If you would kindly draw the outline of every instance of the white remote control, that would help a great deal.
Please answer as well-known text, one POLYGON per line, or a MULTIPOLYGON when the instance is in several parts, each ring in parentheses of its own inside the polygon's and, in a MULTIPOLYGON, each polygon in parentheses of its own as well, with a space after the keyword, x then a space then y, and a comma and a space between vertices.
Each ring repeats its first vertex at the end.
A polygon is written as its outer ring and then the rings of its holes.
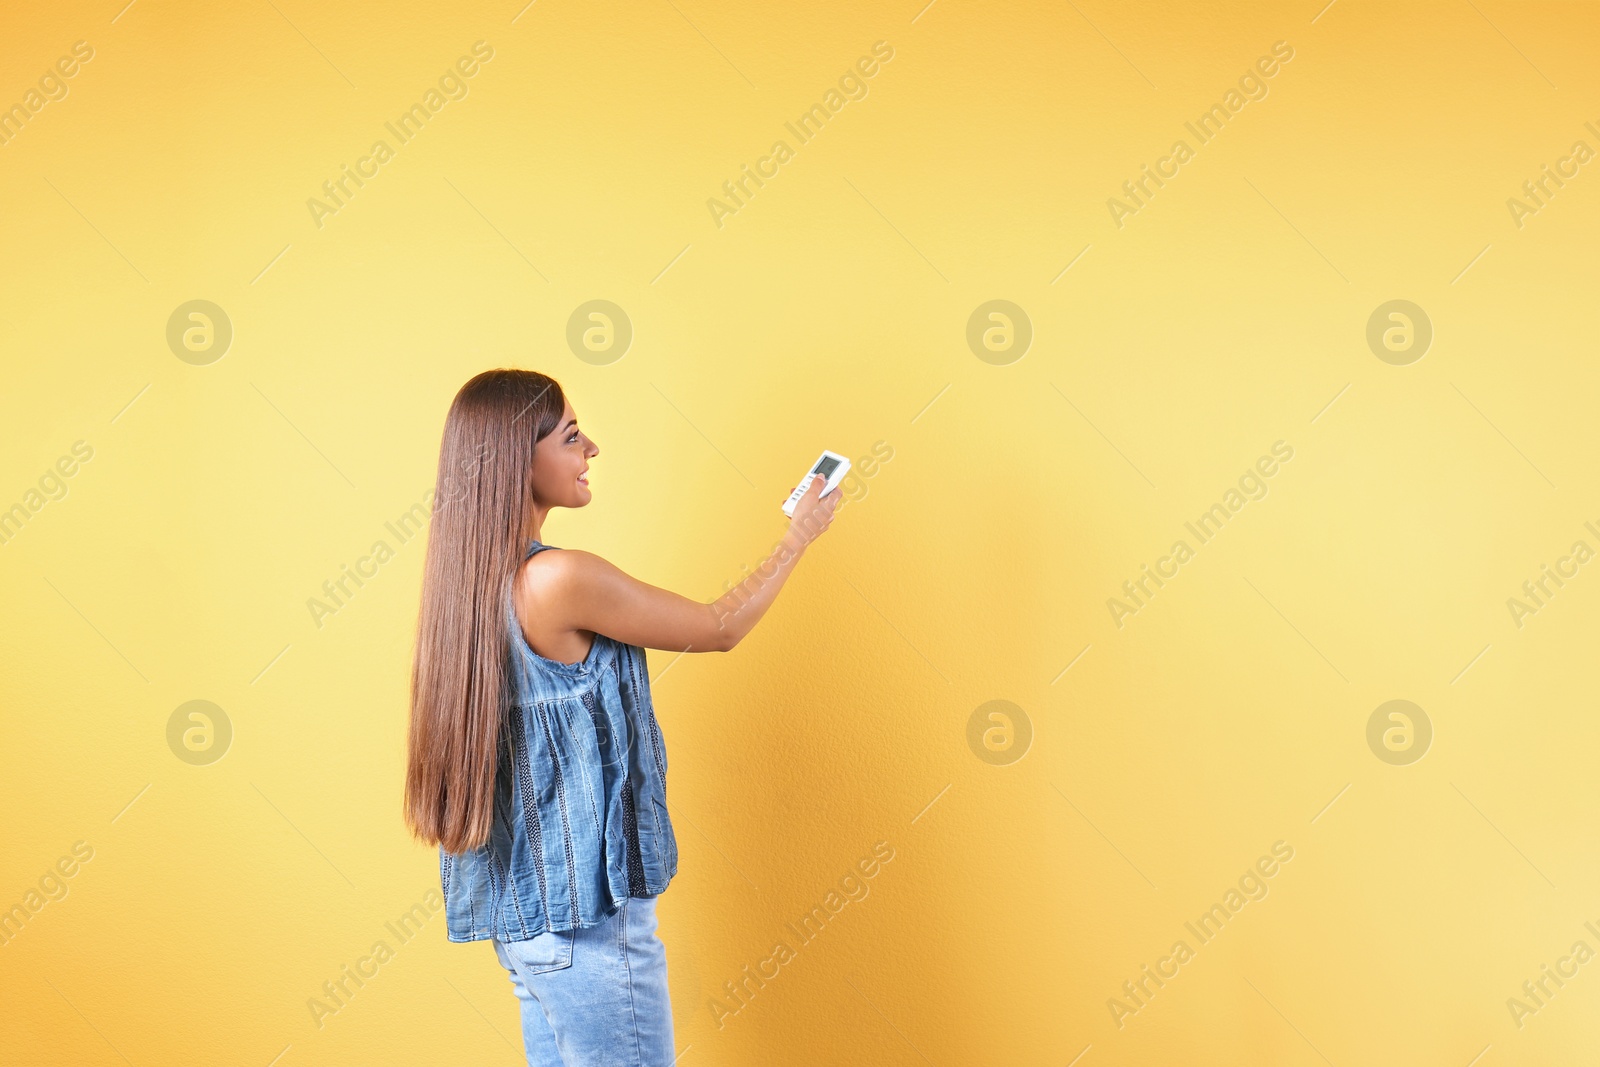
POLYGON ((784 514, 792 518, 795 507, 806 492, 814 479, 819 476, 826 479, 822 495, 832 492, 850 469, 850 459, 825 449, 819 459, 785 502, 782 507, 784 514))

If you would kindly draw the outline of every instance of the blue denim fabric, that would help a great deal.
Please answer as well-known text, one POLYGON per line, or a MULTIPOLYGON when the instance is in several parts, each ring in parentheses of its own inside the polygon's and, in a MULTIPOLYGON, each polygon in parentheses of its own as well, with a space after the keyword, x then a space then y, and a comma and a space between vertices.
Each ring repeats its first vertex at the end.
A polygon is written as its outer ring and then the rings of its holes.
MULTIPOLYGON (((515 615, 508 581, 504 597, 510 637, 508 652, 511 689, 496 776, 494 818, 489 841, 481 848, 453 855, 440 848, 440 869, 449 940, 457 942, 491 939, 509 942, 527 940, 547 931, 565 931, 602 924, 630 897, 652 897, 664 891, 677 870, 677 844, 665 802, 666 749, 653 709, 643 649, 596 634, 588 657, 568 665, 536 654, 526 643, 515 615)), ((554 547, 531 541, 527 555, 554 547)))
POLYGON ((656 935, 655 897, 627 899, 615 916, 598 926, 572 931, 543 933, 529 940, 514 942, 494 941, 495 954, 508 973, 519 1001, 525 1050, 529 1067, 670 1067, 676 1059, 664 946, 656 935))

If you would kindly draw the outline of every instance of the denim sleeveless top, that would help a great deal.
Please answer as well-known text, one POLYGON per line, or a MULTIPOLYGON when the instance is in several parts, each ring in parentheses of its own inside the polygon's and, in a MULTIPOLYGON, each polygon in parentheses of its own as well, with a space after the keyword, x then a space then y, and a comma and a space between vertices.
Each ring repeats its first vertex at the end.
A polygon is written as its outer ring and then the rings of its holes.
MULTIPOLYGON (((509 581, 505 592, 511 698, 503 716, 491 835, 484 847, 453 855, 440 848, 440 869, 449 941, 527 940, 544 931, 562 931, 599 924, 627 898, 655 896, 664 891, 677 869, 677 844, 665 801, 666 751, 653 707, 643 649, 596 634, 586 659, 569 665, 541 656, 529 647, 514 614, 509 581)), ((526 556, 554 547, 532 540, 526 556)))

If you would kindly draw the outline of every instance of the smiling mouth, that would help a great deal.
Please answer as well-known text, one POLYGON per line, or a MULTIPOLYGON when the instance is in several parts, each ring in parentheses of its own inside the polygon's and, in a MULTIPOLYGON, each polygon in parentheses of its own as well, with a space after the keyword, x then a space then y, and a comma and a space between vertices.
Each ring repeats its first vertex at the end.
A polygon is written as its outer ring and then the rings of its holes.
POLYGON ((577 478, 577 482, 582 485, 587 486, 588 482, 586 472, 581 474, 577 478))

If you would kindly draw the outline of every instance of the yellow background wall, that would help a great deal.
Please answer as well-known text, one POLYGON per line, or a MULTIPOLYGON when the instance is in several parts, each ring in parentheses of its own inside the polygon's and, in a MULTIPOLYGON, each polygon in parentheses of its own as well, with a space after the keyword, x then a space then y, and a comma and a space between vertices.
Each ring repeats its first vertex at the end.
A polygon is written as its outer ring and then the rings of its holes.
POLYGON ((599 552, 642 579, 711 601, 783 533, 779 503, 818 450, 893 449, 804 562, 766 621, 730 656, 650 656, 683 858, 661 911, 682 1064, 1534 1064, 1579 1062, 1600 1032, 1600 881, 1593 648, 1600 623, 1600 567, 1570 550, 1600 548, 1594 280, 1600 177, 1588 160, 1535 213, 1506 203, 1582 142, 1600 151, 1600 8, 1487 0, 1210 5, 901 3, 742 6, 707 2, 225 5, 116 0, 11 9, 0 42, 0 106, 18 102, 80 40, 94 52, 0 149, 5 254, 0 263, 0 508, 23 507, 0 550, 3 746, 0 908, 22 907, 0 948, 0 1060, 8 1064, 519 1064, 516 1004, 487 943, 447 944, 440 912, 403 942, 389 926, 439 889, 435 853, 410 842, 400 822, 405 694, 424 548, 385 529, 429 493, 447 401, 474 372, 514 364, 557 376, 599 447, 591 507, 552 518, 544 540, 599 552), (565 340, 574 309, 598 298, 623 308, 634 335, 621 359, 580 359, 565 340), (802 947, 786 931, 881 841, 894 857, 802 947), (493 53, 407 144, 385 130, 481 40, 493 53), (806 144, 785 130, 878 43, 893 54, 806 144), (166 339, 173 312, 196 299, 223 309, 232 343, 180 359, 166 339), (1382 359, 1366 340, 1369 317, 1393 299, 1422 308, 1433 340, 1382 359), (1293 53, 1207 144, 1186 130, 1279 43, 1293 53), (991 299, 1022 308, 1033 336, 1025 353, 969 347, 969 317, 991 299), (1279 443, 1293 452, 1206 544, 1186 530, 1279 443), (381 539, 395 554, 320 628, 306 602, 381 539), (307 203, 382 138, 394 154, 321 225, 307 203), (731 215, 706 204, 783 139, 793 156, 731 215), (382 940, 393 956, 333 1015, 307 1005, 382 940), (183 760, 184 705, 198 699, 232 736, 183 760), (1183 139, 1193 156, 1138 206, 1121 189, 1183 139), (784 940, 795 956, 742 1005, 725 990, 784 940), (1178 570, 1131 615, 1107 607, 1147 565, 1178 570), (1529 614, 1507 606, 1547 565, 1573 573, 1529 614), (1237 887, 1235 912, 1207 943, 1186 928, 1237 887), (1523 989, 1546 965, 1576 973, 1535 1001, 1523 989), (1388 700, 1412 701, 1410 747, 1401 720, 1368 721, 1388 700), (1131 998, 1145 964, 1177 974, 1131 998))

